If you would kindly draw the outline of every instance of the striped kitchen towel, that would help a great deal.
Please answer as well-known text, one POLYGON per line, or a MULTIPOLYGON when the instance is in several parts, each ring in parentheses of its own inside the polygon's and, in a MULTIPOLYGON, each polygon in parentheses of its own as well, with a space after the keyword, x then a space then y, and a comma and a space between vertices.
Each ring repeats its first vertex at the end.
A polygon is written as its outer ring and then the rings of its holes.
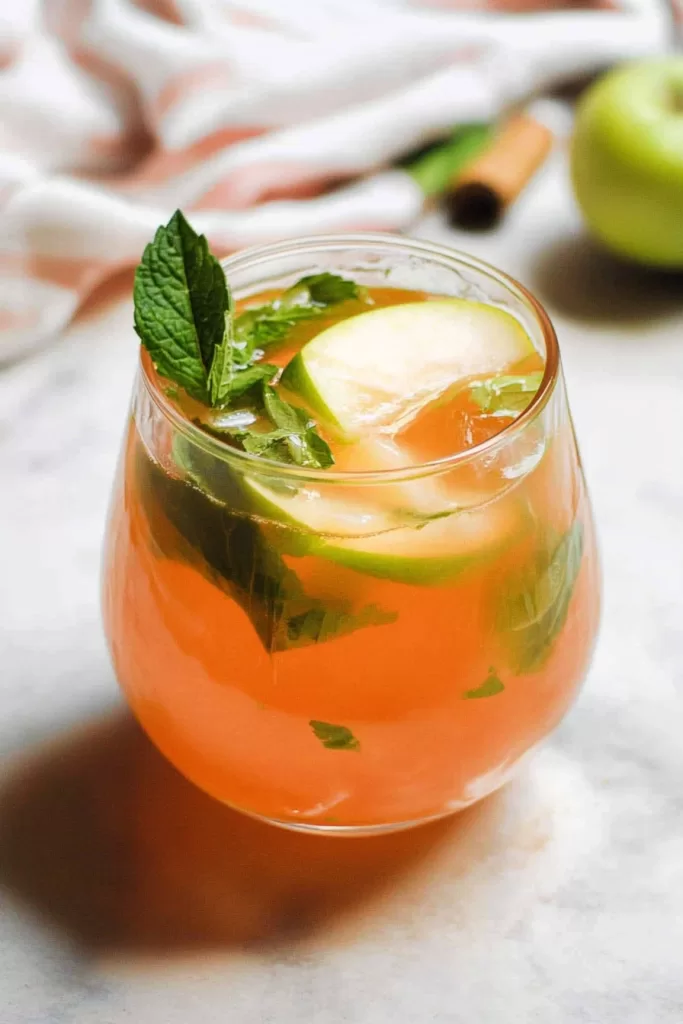
POLYGON ((136 262, 155 229, 179 205, 219 253, 290 236, 344 230, 401 230, 417 217, 424 199, 414 178, 391 166, 398 156, 441 137, 455 125, 492 120, 507 106, 570 77, 593 72, 616 61, 665 48, 669 21, 661 8, 543 10, 529 13, 542 0, 520 0, 527 13, 509 13, 516 0, 491 0, 489 11, 466 9, 450 0, 213 0, 0 0, 0 362, 15 358, 61 329, 91 289, 112 271, 136 262))

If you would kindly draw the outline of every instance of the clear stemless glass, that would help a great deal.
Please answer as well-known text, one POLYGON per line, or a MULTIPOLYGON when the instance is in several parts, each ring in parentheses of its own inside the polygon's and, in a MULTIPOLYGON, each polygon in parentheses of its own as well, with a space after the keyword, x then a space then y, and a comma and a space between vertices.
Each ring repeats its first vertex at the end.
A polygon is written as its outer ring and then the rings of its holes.
POLYGON ((440 246, 388 236, 349 235, 306 239, 244 251, 223 263, 236 298, 288 286, 305 274, 329 269, 359 282, 475 299, 505 308, 521 321, 546 363, 542 385, 526 411, 494 437, 464 452, 407 469, 357 473, 300 469, 237 452, 193 426, 164 392, 147 357, 141 359, 111 510, 104 564, 104 618, 115 669, 133 711, 152 740, 176 767, 205 791, 236 809, 288 828, 343 834, 364 834, 413 826, 459 810, 502 786, 523 756, 558 724, 574 697, 589 663, 598 621, 599 583, 593 525, 562 378, 556 336, 547 315, 535 299, 511 278, 475 259, 440 246), (282 511, 306 502, 309 528, 282 511), (434 508, 434 500, 448 493, 448 508, 434 508))

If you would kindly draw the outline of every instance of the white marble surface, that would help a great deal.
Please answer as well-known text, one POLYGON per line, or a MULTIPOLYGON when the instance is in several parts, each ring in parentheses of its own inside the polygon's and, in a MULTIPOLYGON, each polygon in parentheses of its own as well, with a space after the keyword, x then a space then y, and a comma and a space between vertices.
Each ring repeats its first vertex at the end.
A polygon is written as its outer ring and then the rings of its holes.
POLYGON ((0 893, 0 1019, 3 1024, 314 1024, 423 1024, 679 1024, 683 1019, 683 630, 683 285, 619 268, 594 254, 582 236, 558 157, 496 234, 459 237, 430 217, 418 232, 468 248, 517 275, 545 301, 559 327, 569 391, 597 515, 605 578, 604 621, 593 667, 580 700, 552 741, 506 791, 448 824, 384 841, 313 841, 258 826, 211 803, 167 768, 125 718, 105 652, 98 611, 98 565, 103 519, 137 351, 125 298, 80 320, 56 345, 0 373, 0 893))

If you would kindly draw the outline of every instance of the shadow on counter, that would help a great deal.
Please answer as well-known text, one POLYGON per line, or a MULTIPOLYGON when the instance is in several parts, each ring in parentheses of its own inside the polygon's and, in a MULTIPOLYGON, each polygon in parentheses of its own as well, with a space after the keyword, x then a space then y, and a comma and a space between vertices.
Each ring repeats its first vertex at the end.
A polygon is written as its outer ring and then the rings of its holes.
POLYGON ((539 253, 525 281, 545 305, 572 319, 617 324, 638 324, 672 315, 683 310, 683 273, 653 270, 619 260, 602 249, 584 233, 557 238, 539 253))
POLYGON ((386 893, 446 841, 456 848, 461 869, 481 854, 482 841, 492 828, 495 832, 496 796, 447 820, 410 831, 369 839, 326 838, 287 832, 259 822, 224 807, 190 784, 168 764, 129 717, 122 715, 73 735, 15 771, 0 791, 0 884, 79 944, 84 952, 153 952, 265 945, 307 936, 386 893))

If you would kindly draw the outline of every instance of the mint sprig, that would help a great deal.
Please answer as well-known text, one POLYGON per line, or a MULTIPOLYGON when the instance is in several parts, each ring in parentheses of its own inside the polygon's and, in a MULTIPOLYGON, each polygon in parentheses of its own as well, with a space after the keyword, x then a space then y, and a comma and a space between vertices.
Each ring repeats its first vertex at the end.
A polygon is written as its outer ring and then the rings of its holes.
MULTIPOLYGON (((235 315, 230 289, 218 260, 211 253, 205 236, 197 234, 178 209, 165 227, 161 226, 145 249, 136 273, 134 289, 134 327, 160 375, 186 391, 190 396, 215 409, 225 409, 252 391, 259 411, 266 414, 275 428, 268 432, 242 431, 227 438, 249 452, 305 467, 324 468, 335 463, 329 447, 317 432, 315 422, 302 410, 286 403, 269 384, 279 372, 275 365, 260 362, 264 348, 283 340, 296 322, 321 316, 332 305, 361 296, 363 290, 353 282, 328 272, 303 277, 276 300, 235 315)), ((213 434, 222 434, 199 420, 199 425, 213 434)))
MULTIPOLYGON (((295 322, 321 315, 330 305, 361 295, 357 285, 331 274, 309 275, 287 290, 280 298, 235 317, 229 285, 204 236, 197 235, 178 210, 146 248, 135 278, 135 328, 164 382, 165 393, 178 400, 181 390, 214 409, 246 409, 261 416, 256 428, 225 428, 198 417, 193 422, 207 432, 255 454, 303 466, 326 467, 333 463, 332 455, 307 412, 284 401, 272 384, 280 369, 261 360, 265 345, 282 339, 295 322), (264 420, 271 422, 272 430, 264 430, 264 420)), ((137 485, 148 516, 153 546, 166 557, 178 559, 199 568, 211 582, 229 594, 245 612, 268 652, 333 640, 361 628, 393 622, 397 614, 343 599, 325 601, 307 593, 303 582, 283 558, 284 553, 305 553, 307 542, 296 530, 279 529, 276 543, 260 523, 241 475, 178 432, 173 440, 171 473, 154 461, 141 443, 137 457, 137 485)), ((343 738, 329 738, 334 749, 356 749, 343 738)))
POLYGON ((191 396, 201 401, 208 400, 207 381, 216 347, 221 344, 225 331, 226 314, 231 310, 231 301, 225 277, 219 263, 210 253, 206 239, 194 232, 180 211, 176 211, 167 225, 159 227, 152 242, 147 245, 135 275, 134 294, 134 325, 143 345, 149 352, 155 367, 162 376, 181 386, 191 396))

